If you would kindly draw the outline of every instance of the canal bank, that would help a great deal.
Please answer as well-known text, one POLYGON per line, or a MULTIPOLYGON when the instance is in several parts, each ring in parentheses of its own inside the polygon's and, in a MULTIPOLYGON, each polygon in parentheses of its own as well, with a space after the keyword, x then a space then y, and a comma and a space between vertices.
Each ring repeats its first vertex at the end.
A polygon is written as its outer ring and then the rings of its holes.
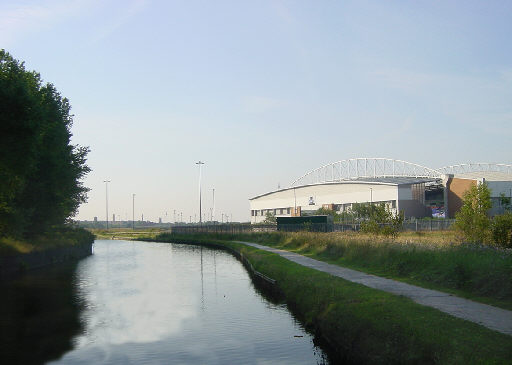
POLYGON ((433 309, 415 303, 407 298, 386 293, 344 280, 291 262, 273 253, 264 251, 238 243, 186 236, 170 235, 161 235, 155 239, 159 241, 199 244, 216 244, 239 252, 250 261, 255 270, 275 280, 278 288, 283 294, 289 307, 303 322, 308 328, 326 340, 335 350, 342 361, 358 363, 410 362, 415 363, 507 363, 512 356, 512 337, 492 331, 476 324, 459 319, 433 309))
POLYGON ((81 229, 66 229, 68 230, 58 231, 53 234, 49 234, 33 241, 34 243, 23 242, 6 239, 2 242, 2 250, 0 254, 0 281, 12 279, 20 276, 30 271, 63 262, 82 259, 92 254, 92 249, 94 240, 94 236, 89 232, 81 229))

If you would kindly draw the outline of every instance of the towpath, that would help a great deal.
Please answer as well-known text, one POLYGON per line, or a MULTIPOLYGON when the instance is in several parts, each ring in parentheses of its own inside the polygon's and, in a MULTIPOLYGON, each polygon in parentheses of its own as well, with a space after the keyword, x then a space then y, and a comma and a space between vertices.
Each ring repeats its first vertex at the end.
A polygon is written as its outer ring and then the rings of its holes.
POLYGON ((289 260, 304 266, 328 273, 346 280, 364 285, 372 288, 407 297, 420 304, 432 307, 456 317, 475 322, 488 328, 508 335, 512 335, 512 311, 503 309, 457 297, 450 294, 428 289, 389 279, 330 264, 291 252, 249 242, 237 241, 237 242, 263 250, 275 253, 289 260))

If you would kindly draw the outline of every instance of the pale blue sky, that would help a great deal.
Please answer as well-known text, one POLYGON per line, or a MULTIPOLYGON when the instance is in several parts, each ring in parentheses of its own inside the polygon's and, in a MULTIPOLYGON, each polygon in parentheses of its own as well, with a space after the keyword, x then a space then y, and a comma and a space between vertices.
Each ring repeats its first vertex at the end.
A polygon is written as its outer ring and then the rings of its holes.
POLYGON ((71 101, 75 118, 73 142, 91 147, 88 163, 93 170, 84 182, 91 188, 89 202, 81 207, 78 219, 105 218, 105 178, 111 178, 109 212, 131 218, 131 193, 136 193, 136 215, 155 220, 159 217, 172 221, 174 209, 185 217, 198 215, 198 172, 195 160, 206 161, 203 172, 204 208, 211 207, 211 188, 216 188, 216 215, 232 213, 235 220, 249 220, 249 197, 289 184, 292 180, 323 164, 351 157, 390 157, 434 167, 465 162, 512 162, 512 1, 142 1, 59 0, 47 1, 4 1, 0 2, 0 46, 41 74, 71 101))

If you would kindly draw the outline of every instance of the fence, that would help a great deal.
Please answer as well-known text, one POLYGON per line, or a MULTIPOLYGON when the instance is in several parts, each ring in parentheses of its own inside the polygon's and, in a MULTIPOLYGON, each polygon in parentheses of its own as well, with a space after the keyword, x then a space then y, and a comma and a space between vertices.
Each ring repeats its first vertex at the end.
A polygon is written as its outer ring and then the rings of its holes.
MULTIPOLYGON (((174 233, 188 234, 191 233, 228 233, 233 234, 259 232, 272 232, 276 231, 293 232, 303 231, 320 232, 334 232, 359 231, 361 223, 356 221, 349 223, 341 223, 327 224, 323 223, 301 224, 260 225, 242 224, 227 224, 172 226, 171 230, 174 233)), ((445 219, 443 220, 415 220, 405 221, 402 226, 403 231, 440 231, 450 229, 455 220, 453 219, 445 219)))

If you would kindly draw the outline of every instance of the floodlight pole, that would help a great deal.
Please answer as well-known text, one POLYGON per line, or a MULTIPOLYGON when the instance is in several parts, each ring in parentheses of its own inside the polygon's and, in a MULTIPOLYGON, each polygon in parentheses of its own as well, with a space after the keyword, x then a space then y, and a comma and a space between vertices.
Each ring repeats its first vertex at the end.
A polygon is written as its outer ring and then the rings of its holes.
POLYGON ((212 223, 214 221, 215 207, 215 188, 212 189, 213 199, 213 205, 211 215, 211 219, 212 223))
POLYGON ((296 200, 296 196, 295 185, 293 190, 294 192, 294 212, 293 216, 297 216, 297 212, 296 208, 297 208, 296 200))
POLYGON ((199 223, 202 224, 202 211, 201 192, 201 166, 205 164, 204 162, 200 161, 199 161, 195 164, 199 166, 199 212, 200 218, 199 223))
POLYGON ((134 202, 136 193, 135 195, 133 192, 132 197, 132 230, 134 230, 134 202))
POLYGON ((103 182, 105 183, 106 189, 106 228, 108 231, 108 183, 112 181, 110 180, 104 180, 103 182))

